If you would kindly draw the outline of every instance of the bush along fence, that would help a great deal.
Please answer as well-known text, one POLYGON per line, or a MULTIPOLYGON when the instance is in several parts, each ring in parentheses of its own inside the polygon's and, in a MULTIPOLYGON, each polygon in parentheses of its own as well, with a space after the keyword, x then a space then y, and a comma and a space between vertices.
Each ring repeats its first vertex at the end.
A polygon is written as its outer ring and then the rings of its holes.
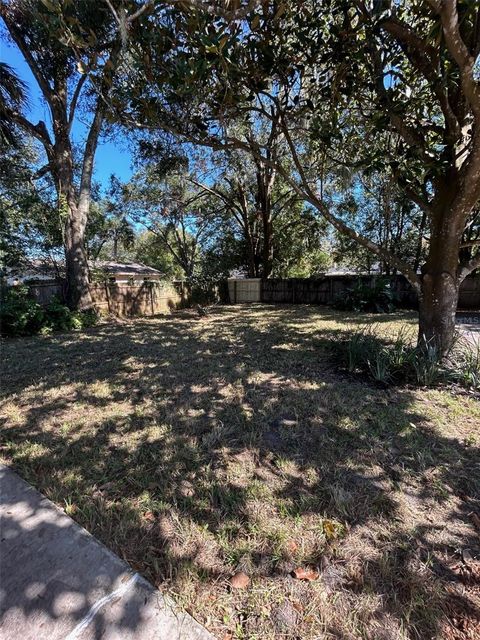
MULTIPOLYGON (((396 305, 405 308, 416 308, 418 304, 416 294, 404 276, 399 275, 391 276, 365 275, 333 275, 316 278, 260 279, 228 279, 229 301, 234 304, 244 302, 324 304, 328 305, 335 304, 350 293, 355 287, 376 288, 380 279, 385 280, 391 289, 396 305)), ((461 285, 458 309, 473 310, 480 310, 480 276, 472 276, 465 279, 461 285)))

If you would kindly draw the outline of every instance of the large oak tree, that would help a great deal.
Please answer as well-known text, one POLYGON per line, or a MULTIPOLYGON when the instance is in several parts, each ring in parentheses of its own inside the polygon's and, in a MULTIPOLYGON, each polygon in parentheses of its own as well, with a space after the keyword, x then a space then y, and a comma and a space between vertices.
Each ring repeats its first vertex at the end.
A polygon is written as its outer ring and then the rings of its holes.
MULTIPOLYGON (((130 121, 173 130, 196 142, 216 148, 252 150, 252 138, 231 133, 228 122, 257 115, 276 121, 290 152, 289 164, 271 157, 266 144, 253 144, 255 157, 279 174, 339 232, 376 254, 407 277, 419 296, 419 343, 433 345, 445 354, 452 343, 459 288, 463 279, 480 265, 480 254, 474 240, 465 248, 465 235, 480 197, 480 85, 475 71, 480 48, 479 3, 450 0, 423 0, 419 2, 374 2, 333 0, 329 3, 280 1, 262 2, 232 19, 204 10, 201 4, 189 14, 171 21, 180 45, 158 72, 150 67, 147 82, 139 91, 129 113, 130 121), (414 264, 358 232, 341 213, 330 208, 324 179, 326 162, 343 162, 359 172, 373 166, 389 173, 405 196, 418 206, 425 215, 426 259, 419 273, 414 264)), ((154 31, 139 46, 151 62, 163 51, 164 40, 156 41, 154 31)), ((142 60, 137 58, 137 79, 143 77, 142 60)))

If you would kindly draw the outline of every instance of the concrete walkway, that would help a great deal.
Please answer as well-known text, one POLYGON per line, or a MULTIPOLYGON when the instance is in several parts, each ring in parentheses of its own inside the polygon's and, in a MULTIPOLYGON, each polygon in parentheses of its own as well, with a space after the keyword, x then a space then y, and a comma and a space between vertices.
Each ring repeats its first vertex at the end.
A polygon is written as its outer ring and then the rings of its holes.
POLYGON ((213 640, 213 636, 187 614, 178 610, 172 603, 122 561, 11 470, 0 465, 0 515, 1 519, 0 552, 0 639, 8 640, 213 640))

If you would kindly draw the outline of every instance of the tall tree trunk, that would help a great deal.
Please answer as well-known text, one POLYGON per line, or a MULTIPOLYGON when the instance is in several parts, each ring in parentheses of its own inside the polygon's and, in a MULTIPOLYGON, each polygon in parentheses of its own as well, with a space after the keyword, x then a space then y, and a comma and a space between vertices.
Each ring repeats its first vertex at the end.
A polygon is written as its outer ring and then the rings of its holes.
POLYGON ((263 277, 267 278, 271 277, 273 265, 273 231, 271 194, 274 181, 275 173, 268 170, 268 168, 259 168, 257 171, 257 190, 256 199, 262 223, 263 241, 262 259, 263 265, 263 277))
POLYGON ((65 254, 67 289, 66 296, 66 301, 69 307, 73 310, 84 310, 92 307, 93 303, 89 286, 89 271, 87 257, 84 244, 84 238, 87 219, 87 212, 81 210, 79 206, 72 202, 68 206, 68 212, 65 227, 65 254))
POLYGON ((453 344, 455 329, 455 318, 458 302, 460 282, 459 271, 459 256, 462 225, 458 225, 458 230, 454 225, 454 220, 461 216, 448 215, 449 200, 443 209, 435 211, 430 230, 430 244, 428 257, 422 271, 421 293, 419 299, 419 326, 418 343, 421 348, 434 347, 442 358, 447 355, 453 344))
POLYGON ((268 210, 263 212, 263 277, 268 278, 271 276, 273 267, 273 242, 272 244, 273 227, 270 213, 268 210))
POLYGON ((255 258, 255 250, 254 243, 252 235, 250 231, 249 223, 247 214, 245 217, 245 222, 243 228, 246 247, 248 275, 248 277, 252 278, 256 277, 257 273, 256 263, 255 258))
POLYGON ((89 201, 84 199, 79 201, 77 191, 74 183, 73 154, 66 127, 55 121, 57 140, 56 139, 53 176, 55 180, 60 217, 64 220, 63 234, 65 261, 66 289, 66 302, 71 310, 84 310, 92 307, 93 303, 89 287, 89 273, 87 255, 84 242, 89 206, 89 201))
POLYGON ((250 242, 247 242, 247 256, 248 278, 255 278, 257 274, 256 267, 255 256, 253 248, 250 242))
POLYGON ((447 272, 438 271, 424 273, 422 280, 422 291, 419 303, 419 323, 418 344, 422 349, 434 348, 441 357, 447 355, 453 344, 455 331, 455 318, 459 294, 459 280, 447 272))

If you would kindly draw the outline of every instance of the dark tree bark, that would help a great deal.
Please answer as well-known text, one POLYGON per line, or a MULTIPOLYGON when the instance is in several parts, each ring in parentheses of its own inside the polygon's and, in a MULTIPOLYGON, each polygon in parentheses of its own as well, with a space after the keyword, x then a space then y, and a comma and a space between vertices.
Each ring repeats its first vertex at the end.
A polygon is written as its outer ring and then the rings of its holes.
POLYGON ((455 331, 455 316, 458 303, 459 289, 458 281, 445 271, 436 271, 423 274, 422 280, 422 290, 419 300, 419 321, 418 344, 420 348, 425 349, 433 348, 439 355, 447 355, 453 343, 455 331))
POLYGON ((271 168, 259 166, 257 169, 257 195, 256 197, 258 210, 262 223, 263 240, 262 257, 262 274, 263 278, 268 278, 272 275, 273 263, 273 232, 272 209, 272 188, 275 178, 275 174, 271 168))

